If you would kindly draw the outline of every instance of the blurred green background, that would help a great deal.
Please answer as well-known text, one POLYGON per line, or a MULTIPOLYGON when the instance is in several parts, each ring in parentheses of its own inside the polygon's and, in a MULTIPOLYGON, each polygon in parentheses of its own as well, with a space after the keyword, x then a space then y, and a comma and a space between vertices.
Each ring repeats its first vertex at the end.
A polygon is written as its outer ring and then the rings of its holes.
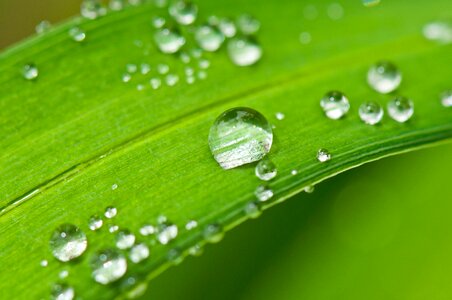
MULTIPOLYGON (((366 165, 333 178, 317 186, 313 194, 302 194, 266 212, 257 220, 248 222, 226 235, 224 241, 218 245, 208 246, 203 256, 189 259, 180 266, 172 268, 151 283, 143 299, 422 299, 452 299, 452 192, 451 188, 452 168, 452 145, 450 144, 386 159, 366 165)), ((37 23, 45 19, 55 23, 77 13, 80 1, 70 0, 0 0, 0 48, 4 48, 33 33, 37 23)))

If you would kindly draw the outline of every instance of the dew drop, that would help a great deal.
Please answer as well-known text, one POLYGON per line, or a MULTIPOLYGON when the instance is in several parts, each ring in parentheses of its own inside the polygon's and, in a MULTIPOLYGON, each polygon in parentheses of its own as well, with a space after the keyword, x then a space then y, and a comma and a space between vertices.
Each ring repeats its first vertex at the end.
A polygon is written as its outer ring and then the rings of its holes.
POLYGON ((231 39, 228 43, 228 53, 231 60, 235 65, 240 66, 248 66, 252 65, 256 63, 261 59, 262 55, 262 49, 260 45, 252 39, 243 37, 239 38, 235 38, 231 39))
POLYGON ((127 64, 126 67, 127 72, 131 74, 133 74, 137 72, 138 70, 138 66, 135 64, 127 64))
POLYGON ((156 230, 155 227, 149 224, 144 224, 139 230, 140 234, 143 236, 148 236, 154 234, 156 230))
POLYGON ((259 201, 263 202, 267 201, 272 198, 274 194, 272 189, 265 185, 261 185, 257 187, 255 191, 255 195, 259 201))
POLYGON ((193 256, 195 256, 197 257, 202 255, 204 250, 202 246, 199 244, 197 244, 189 248, 189 254, 193 256))
POLYGON ((314 5, 310 4, 311 5, 308 5, 304 8, 303 13, 304 17, 309 20, 313 20, 317 18, 318 16, 318 11, 316 7, 314 5))
POLYGON ((277 112, 275 115, 276 119, 281 121, 282 120, 285 118, 285 114, 281 112, 277 112))
POLYGON ((110 9, 114 11, 120 11, 125 8, 126 2, 125 0, 124 0, 110 0, 108 4, 110 9))
POLYGON ((409 120, 412 116, 414 112, 414 106, 413 102, 409 99, 404 97, 397 97, 389 102, 387 107, 389 116, 396 121, 400 123, 403 123, 409 120))
POLYGON ((40 262, 40 266, 43 267, 47 267, 48 265, 48 261, 47 260, 43 260, 40 262))
POLYGON ((151 71, 151 67, 150 65, 146 63, 142 63, 140 66, 140 71, 142 75, 146 75, 147 74, 151 71))
POLYGON ((116 216, 117 214, 117 209, 115 207, 111 206, 105 209, 105 214, 104 212, 105 217, 110 219, 116 216))
POLYGON ((138 84, 136 88, 137 88, 138 91, 143 91, 145 87, 143 84, 138 84))
POLYGON ((186 77, 186 80, 187 84, 191 84, 190 85, 194 83, 195 83, 196 80, 194 76, 190 75, 186 77))
POLYGON ((157 232, 157 240, 158 240, 160 244, 165 245, 176 238, 178 234, 178 227, 174 224, 171 223, 167 221, 163 221, 165 222, 160 222, 160 224, 158 224, 156 232, 157 232))
POLYGON ((168 65, 164 64, 160 64, 157 66, 157 70, 159 74, 163 75, 168 73, 170 69, 168 65))
POLYGON ((244 210, 245 214, 250 218, 258 218, 262 213, 262 209, 259 202, 251 201, 245 205, 244 210))
POLYGON ((318 150, 317 154, 317 158, 319 162, 325 162, 330 160, 331 159, 331 155, 329 151, 326 149, 322 148, 318 150))
POLYGON ((367 77, 368 84, 375 90, 380 93, 385 94, 390 93, 398 88, 402 80, 402 76, 398 69, 393 63, 387 61, 383 61, 376 64, 369 69, 367 77))
POLYGON ((154 35, 154 39, 157 45, 161 52, 168 54, 177 53, 185 43, 185 38, 180 35, 177 31, 166 28, 163 28, 156 31, 154 35))
POLYGON ((80 10, 81 15, 85 18, 90 19, 95 19, 106 14, 106 10, 98 0, 84 0, 81 5, 80 10))
POLYGON ((198 12, 198 7, 194 4, 192 2, 181 0, 182 1, 177 1, 171 4, 169 8, 169 12, 170 14, 179 24, 184 25, 189 25, 195 22, 198 12))
POLYGON ((156 28, 162 28, 166 23, 166 19, 162 17, 158 16, 157 16, 152 19, 152 23, 155 29, 156 28))
POLYGON ((250 108, 235 108, 222 113, 216 120, 210 129, 209 138, 209 145, 212 153, 215 159, 223 169, 231 169, 246 164, 261 160, 270 150, 272 145, 273 137, 272 129, 265 117, 258 112, 250 108))
POLYGON ((172 248, 174 249, 169 250, 167 254, 167 260, 173 264, 176 265, 178 265, 183 262, 184 257, 183 256, 180 250, 176 248, 172 248))
POLYGON ((344 9, 341 4, 337 3, 333 3, 329 5, 327 9, 327 14, 330 19, 335 20, 339 20, 343 17, 344 13, 344 9))
POLYGON ((29 80, 33 80, 37 78, 39 74, 38 68, 33 64, 27 64, 23 67, 23 71, 22 72, 25 79, 29 80))
POLYGON ((168 74, 165 78, 165 83, 169 86, 175 86, 179 81, 179 76, 175 74, 168 74))
POLYGON ((162 83, 161 84, 161 79, 157 78, 151 78, 150 80, 150 84, 153 89, 155 90, 160 88, 162 83))
POLYGON ((91 261, 92 275, 95 281, 101 284, 107 284, 115 281, 122 277, 126 273, 127 267, 127 262, 122 254, 115 250, 104 250, 97 253, 92 257, 91 261))
POLYGON ((75 294, 74 289, 66 284, 55 284, 52 288, 51 295, 51 299, 58 300, 70 300, 74 299, 75 294))
POLYGON ((99 216, 95 215, 90 217, 88 222, 89 228, 90 230, 95 231, 99 229, 103 226, 103 221, 99 216))
POLYGON ((124 73, 122 76, 122 81, 125 83, 129 82, 132 78, 132 76, 128 73, 124 73))
POLYGON ((320 104, 325 113, 328 118, 335 120, 339 119, 345 115, 349 111, 350 107, 349 101, 346 96, 342 93, 338 91, 330 91, 321 99, 320 104))
POLYGON ((380 0, 362 0, 364 6, 367 7, 372 7, 378 5, 380 2, 380 0))
POLYGON ((452 107, 452 90, 450 90, 443 92, 441 95, 441 102, 444 107, 452 107))
POLYGON ((85 32, 81 29, 78 27, 72 27, 69 31, 69 36, 76 42, 82 42, 85 40, 86 36, 85 32))
POLYGON ((205 80, 207 77, 207 72, 206 72, 202 70, 201 70, 197 72, 197 78, 201 80, 205 80))
POLYGON ((190 50, 190 53, 193 58, 201 58, 202 54, 203 54, 203 50, 199 48, 195 48, 190 50))
POLYGON ((138 263, 148 258, 150 253, 149 249, 146 245, 141 243, 136 245, 131 248, 129 258, 130 256, 130 260, 134 263, 138 263))
POLYGON ((311 185, 309 186, 308 186, 304 188, 304 192, 309 193, 313 193, 315 189, 316 188, 312 185, 311 185))
POLYGON ((206 59, 201 59, 199 62, 199 68, 204 69, 208 69, 210 66, 210 61, 206 59))
POLYGON ((199 46, 204 50, 210 52, 214 52, 218 50, 222 45, 225 39, 223 33, 216 28, 208 25, 204 25, 197 28, 195 34, 195 38, 199 46))
POLYGON ((116 246, 117 248, 122 250, 131 248, 134 244, 136 239, 134 234, 127 230, 122 230, 116 234, 116 246))
POLYGON ((116 190, 118 188, 118 184, 114 184, 111 186, 111 190, 116 190))
POLYGON ((109 232, 112 233, 113 233, 119 230, 119 226, 113 224, 109 226, 109 232))
POLYGON ((186 64, 190 63, 191 59, 190 55, 188 53, 184 52, 180 53, 180 57, 179 55, 181 61, 185 64, 186 64))
POLYGON ((294 170, 291 171, 291 175, 294 176, 298 174, 298 171, 294 169, 294 170))
POLYGON ((255 169, 255 173, 258 178, 264 181, 269 181, 276 177, 277 173, 277 169, 274 163, 268 159, 263 159, 256 165, 255 169))
POLYGON ((45 20, 42 21, 37 24, 39 25, 36 25, 35 30, 37 34, 43 34, 43 33, 48 31, 51 27, 51 23, 49 21, 45 20))
POLYGON ((217 243, 221 241, 223 239, 224 235, 224 231, 221 225, 214 223, 215 224, 210 224, 205 227, 203 232, 203 236, 206 241, 210 243, 217 243))
POLYGON ((362 104, 359 109, 359 115, 362 121, 367 124, 372 125, 374 125, 378 123, 382 120, 384 114, 384 110, 383 109, 378 103, 371 101, 362 104))
POLYGON ((74 225, 70 224, 63 224, 56 229, 53 233, 50 239, 49 243, 51 251, 54 257, 63 262, 67 262, 80 256, 84 253, 87 247, 87 239, 85 234, 79 228, 74 225))
POLYGON ((237 26, 238 28, 241 32, 242 33, 246 35, 252 35, 256 34, 259 30, 261 25, 259 21, 250 15, 247 14, 243 14, 237 18, 237 26))
POLYGON ((64 279, 68 277, 69 273, 69 271, 67 270, 63 270, 58 274, 60 275, 58 275, 60 279, 64 279))
POLYGON ((193 220, 189 220, 191 221, 187 222, 185 226, 186 230, 191 230, 197 227, 198 225, 197 221, 193 220))
POLYGON ((231 38, 235 36, 237 32, 237 29, 233 21, 229 19, 225 18, 224 18, 220 20, 217 26, 224 36, 228 38, 231 38))
POLYGON ((427 24, 423 27, 423 34, 426 39, 446 44, 452 43, 452 22, 439 21, 435 21, 427 24))

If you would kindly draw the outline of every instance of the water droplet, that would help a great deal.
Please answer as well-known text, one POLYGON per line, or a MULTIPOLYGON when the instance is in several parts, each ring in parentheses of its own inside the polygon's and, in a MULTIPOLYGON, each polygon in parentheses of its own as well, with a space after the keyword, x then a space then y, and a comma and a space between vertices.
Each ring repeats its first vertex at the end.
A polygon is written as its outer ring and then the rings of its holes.
POLYGON ((404 97, 398 97, 389 102, 387 107, 388 111, 390 117, 396 121, 402 123, 408 121, 412 116, 414 112, 414 106, 413 102, 409 99, 404 97))
POLYGON ((279 120, 283 120, 285 118, 285 114, 280 112, 277 112, 275 115, 276 119, 279 120))
POLYGON ((168 65, 164 64, 160 64, 157 66, 157 70, 159 74, 163 75, 168 73, 170 69, 168 65))
POLYGON ((119 226, 113 224, 109 226, 109 232, 112 233, 113 233, 119 230, 119 226))
POLYGON ((103 221, 99 216, 95 215, 93 216, 91 216, 88 223, 89 227, 90 230, 95 231, 99 229, 103 226, 103 221))
POLYGON ((216 28, 208 25, 204 25, 197 28, 195 34, 195 38, 199 46, 204 50, 210 52, 214 52, 218 50, 222 45, 225 39, 224 34, 216 28))
POLYGON ((195 220, 190 220, 185 226, 186 230, 191 230, 197 227, 198 225, 197 221, 195 220))
POLYGON ((69 31, 69 36, 76 42, 82 42, 85 40, 86 36, 85 32, 81 29, 78 27, 72 27, 69 31))
POLYGON ((143 91, 145 87, 143 84, 138 84, 136 88, 137 88, 138 91, 143 91))
POLYGON ((152 23, 155 29, 156 28, 162 28, 166 23, 166 22, 165 18, 158 16, 157 16, 152 19, 152 23))
POLYGON ((111 186, 111 190, 116 190, 118 188, 118 184, 114 184, 111 186))
POLYGON ((367 77, 368 83, 372 88, 378 92, 383 94, 387 94, 397 89, 402 81, 402 76, 398 69, 392 62, 383 61, 376 64, 369 69, 367 77))
POLYGON ((158 222, 161 224, 158 224, 157 229, 157 238, 160 243, 164 245, 168 244, 168 243, 176 238, 178 234, 178 227, 174 224, 171 223, 167 221, 163 221, 165 222, 158 222))
POLYGON ((216 120, 210 129, 209 138, 209 145, 212 153, 215 159, 223 169, 231 169, 246 164, 261 160, 270 150, 272 145, 273 137, 272 129, 265 117, 255 110, 248 108, 235 108, 222 113, 216 120))
POLYGON ((441 43, 446 43, 444 44, 452 43, 452 22, 437 21, 426 24, 423 28, 423 34, 426 39, 434 41, 441 43))
POLYGON ((274 163, 268 159, 263 159, 256 165, 255 172, 256 176, 260 179, 266 181, 268 181, 276 177, 277 173, 277 169, 274 163))
POLYGON ((81 15, 86 18, 89 19, 95 19, 106 14, 106 10, 100 2, 101 1, 95 0, 84 0, 81 4, 80 11, 81 15))
POLYGON ((187 76, 186 79, 187 84, 191 84, 190 85, 194 83, 195 83, 196 80, 194 76, 187 76))
POLYGON ((202 69, 208 69, 210 66, 210 61, 206 59, 201 59, 199 62, 199 67, 202 69))
POLYGON ((110 219, 116 216, 117 214, 117 209, 115 207, 111 206, 105 209, 105 214, 104 212, 105 217, 110 219))
POLYGON ((316 188, 312 185, 311 185, 309 186, 308 186, 304 188, 304 192, 309 193, 313 193, 315 189, 316 188))
POLYGON ((347 98, 343 93, 336 91, 330 91, 322 98, 320 104, 328 118, 336 120, 342 117, 349 111, 350 107, 349 102, 347 98))
POLYGON ((230 38, 235 36, 237 32, 237 29, 233 21, 229 19, 225 18, 222 18, 217 25, 222 34, 226 37, 230 38))
POLYGON ((210 243, 217 243, 221 241, 223 239, 224 235, 224 231, 221 225, 215 223, 213 224, 208 225, 204 228, 203 235, 205 240, 210 243))
POLYGON ((150 80, 150 84, 153 89, 155 90, 159 88, 160 88, 160 87, 162 83, 161 84, 161 79, 157 78, 151 78, 150 80))
POLYGON ((48 265, 48 261, 47 260, 43 260, 40 262, 40 266, 43 267, 47 267, 48 265))
POLYGON ((62 270, 59 274, 59 278, 62 279, 64 279, 68 277, 69 273, 69 271, 67 270, 62 270))
POLYGON ((339 20, 343 17, 344 13, 344 9, 341 4, 337 3, 333 3, 329 5, 327 9, 327 14, 330 19, 335 20, 339 20))
POLYGON ((183 262, 184 257, 183 256, 180 250, 176 248, 172 248, 174 249, 169 250, 167 254, 167 257, 168 261, 175 265, 178 265, 183 262))
POLYGON ((262 213, 262 209, 260 205, 260 203, 253 201, 248 203, 247 203, 244 208, 244 211, 247 217, 248 216, 250 218, 258 218, 262 213))
POLYGON ((131 74, 133 74, 137 72, 138 70, 138 66, 135 64, 127 64, 126 67, 127 72, 131 74))
POLYGON ((193 23, 196 19, 198 12, 198 7, 194 4, 192 2, 181 0, 182 1, 177 1, 171 4, 169 8, 169 12, 172 17, 180 24, 185 25, 189 25, 193 23))
POLYGON ((140 66, 140 70, 141 74, 145 75, 149 73, 151 71, 151 67, 150 65, 146 63, 142 63, 140 66))
POLYGON ((300 43, 305 44, 309 44, 311 42, 312 38, 310 33, 308 32, 302 32, 299 37, 300 43))
POLYGON ((109 8, 114 11, 120 11, 125 7, 126 3, 126 1, 124 0, 110 0, 109 3, 109 8))
POLYGON ((330 160, 331 159, 331 155, 329 151, 326 149, 322 148, 318 150, 317 154, 317 158, 319 162, 325 162, 330 160))
POLYGON ((131 248, 129 258, 130 256, 130 260, 135 263, 138 263, 144 260, 149 257, 149 249, 146 245, 141 243, 136 245, 131 248))
POLYGON ((363 5, 367 7, 372 7, 378 5, 380 2, 380 0, 361 0, 363 1, 363 5))
POLYGON ((37 34, 43 34, 43 33, 48 31, 51 27, 51 23, 49 21, 45 20, 42 21, 37 24, 39 25, 36 25, 35 30, 37 34))
POLYGON ((291 175, 295 176, 296 175, 298 174, 298 171, 294 169, 294 170, 291 171, 291 175))
POLYGON ((205 80, 207 77, 207 72, 206 72, 202 70, 201 70, 197 72, 197 78, 201 80, 205 80))
POLYGON ((51 295, 51 299, 58 300, 70 300, 74 299, 75 293, 73 288, 65 284, 55 284, 52 288, 51 295))
POLYGON ((317 9, 314 5, 310 4, 305 7, 303 11, 304 17, 309 20, 313 20, 317 18, 318 14, 318 10, 317 9))
POLYGON ((359 115, 362 121, 367 124, 372 125, 374 125, 378 123, 382 120, 384 114, 384 110, 383 109, 378 103, 371 101, 362 104, 359 109, 359 115))
POLYGON ((69 261, 82 255, 87 247, 87 239, 85 234, 79 228, 74 225, 70 224, 63 224, 56 229, 53 233, 51 237, 49 242, 52 253, 54 257, 63 262, 69 261))
POLYGON ((193 256, 200 256, 202 255, 204 250, 202 246, 199 244, 197 244, 189 248, 189 254, 193 256))
POLYGON ((257 187, 255 191, 255 195, 259 201, 264 202, 270 199, 274 196, 273 190, 268 187, 269 186, 263 185, 261 185, 257 187))
POLYGON ((241 38, 235 38, 231 39, 228 43, 228 53, 230 58, 235 65, 240 66, 248 66, 252 65, 256 63, 261 59, 262 55, 262 49, 259 44, 252 40, 248 38, 243 37, 241 38))
POLYGON ((175 74, 168 74, 165 78, 165 83, 169 86, 175 86, 179 81, 179 76, 175 74))
POLYGON ((23 75, 25 79, 29 80, 33 80, 37 78, 39 74, 38 68, 33 64, 26 64, 23 68, 23 75))
POLYGON ((124 73, 122 76, 122 81, 125 83, 129 82, 131 80, 132 76, 128 73, 124 73))
POLYGON ((190 53, 193 58, 201 58, 203 53, 203 50, 199 48, 195 48, 190 50, 190 53))
POLYGON ((149 224, 146 224, 142 226, 139 231, 142 236, 148 236, 154 234, 156 230, 155 227, 149 224))
POLYGON ((91 260, 92 275, 95 281, 104 285, 115 281, 120 278, 126 273, 127 267, 127 262, 122 254, 115 250, 105 250, 95 254, 91 260))
POLYGON ((250 15, 246 14, 243 14, 237 18, 237 26, 238 28, 243 34, 248 35, 253 35, 257 33, 259 31, 260 27, 260 22, 256 19, 250 15))
POLYGON ((118 232, 116 236, 116 246, 117 248, 122 250, 131 248, 134 244, 136 239, 134 234, 127 230, 123 230, 119 232, 118 232))
POLYGON ((441 96, 441 102, 444 107, 452 107, 452 90, 448 90, 448 91, 443 92, 441 96))
POLYGON ((147 290, 148 286, 147 282, 144 282, 136 283, 136 280, 130 280, 134 278, 129 278, 126 282, 126 283, 125 287, 129 290, 126 291, 126 299, 136 299, 143 296, 147 290))
POLYGON ((180 35, 176 30, 171 30, 167 28, 164 28, 157 30, 154 36, 155 41, 159 49, 164 53, 170 54, 178 52, 185 43, 185 38, 180 35))

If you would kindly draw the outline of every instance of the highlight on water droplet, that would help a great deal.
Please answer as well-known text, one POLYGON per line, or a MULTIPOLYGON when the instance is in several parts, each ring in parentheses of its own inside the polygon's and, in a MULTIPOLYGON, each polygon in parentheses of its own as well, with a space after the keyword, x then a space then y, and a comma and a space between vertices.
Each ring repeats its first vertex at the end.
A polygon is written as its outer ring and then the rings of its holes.
POLYGON ((212 223, 214 224, 210 224, 205 227, 203 232, 203 236, 206 241, 210 243, 216 243, 220 242, 223 238, 224 236, 224 232, 223 228, 220 224, 216 223, 212 223))
POLYGON ((189 25, 195 22, 198 12, 198 6, 193 3, 189 1, 184 0, 180 0, 172 3, 169 7, 169 13, 179 24, 184 25, 189 25))
POLYGON ((128 230, 122 230, 116 234, 116 246, 117 248, 122 250, 131 248, 134 244, 136 239, 134 234, 133 234, 128 230))
POLYGON ((37 68, 35 64, 29 63, 31 64, 26 64, 23 68, 23 69, 22 73, 24 78, 28 80, 33 80, 37 78, 39 74, 38 68, 37 68))
POLYGON ((204 50, 210 52, 214 52, 218 50, 222 45, 225 39, 223 33, 215 27, 208 25, 204 25, 197 28, 195 32, 195 39, 200 47, 204 50))
POLYGON ((90 217, 88 222, 89 228, 90 230, 95 231, 100 229, 103 225, 103 219, 96 215, 94 215, 90 217))
POLYGON ((90 262, 92 270, 92 276, 96 282, 100 283, 105 285, 115 281, 122 277, 127 271, 127 262, 125 258, 122 254, 115 250, 111 249, 107 249, 94 254, 90 262))
POLYGON ((258 178, 264 181, 269 181, 276 177, 277 173, 277 169, 274 163, 270 160, 266 158, 265 158, 259 162, 256 166, 255 169, 255 173, 258 178))
POLYGON ((318 150, 317 155, 317 160, 320 162, 325 162, 330 160, 331 159, 331 155, 329 151, 326 149, 322 148, 318 150))
POLYGON ((273 142, 273 134, 271 126, 262 114, 250 108, 245 108, 241 107, 228 110, 220 115, 211 127, 209 135, 209 145, 213 156, 223 169, 231 169, 246 164, 261 160, 270 150, 273 142))
POLYGON ((273 197, 274 195, 273 190, 269 187, 265 185, 261 185, 257 187, 255 191, 255 195, 259 201, 263 202, 267 201, 273 197))
POLYGON ((56 229, 53 233, 50 239, 49 243, 51 251, 54 257, 59 260, 63 262, 67 262, 80 256, 84 253, 87 247, 87 239, 85 234, 77 226, 70 224, 63 224, 56 229))
POLYGON ((76 42, 82 42, 84 41, 86 37, 86 33, 81 29, 78 27, 72 27, 68 32, 70 37, 76 42))
POLYGON ((161 52, 168 54, 176 53, 180 50, 185 43, 185 39, 177 30, 167 28, 163 28, 156 31, 154 35, 154 39, 157 45, 161 52))
POLYGON ((73 288, 66 284, 59 284, 61 283, 53 285, 51 293, 51 299, 56 300, 70 300, 74 299, 75 293, 73 288))
POLYGON ((255 64, 261 59, 262 55, 262 48, 257 42, 252 39, 245 37, 237 37, 239 38, 234 38, 228 41, 228 54, 231 60, 235 65, 240 66, 250 66, 255 64))
POLYGON ((110 206, 105 209, 105 214, 104 212, 105 217, 110 219, 116 216, 117 215, 117 211, 116 207, 110 206))
POLYGON ((392 92, 396 90, 399 86, 402 80, 402 76, 400 72, 396 66, 392 63, 387 61, 381 61, 372 66, 369 70, 367 76, 367 80, 369 85, 376 91, 383 94, 387 94, 392 92))
POLYGON ((441 102, 444 107, 452 107, 452 90, 448 90, 442 93, 440 99, 441 97, 441 102))
POLYGON ((399 96, 389 102, 387 108, 389 116, 394 120, 400 123, 403 123, 409 120, 412 116, 414 112, 414 106, 413 102, 409 99, 408 98, 399 96))
POLYGON ((384 114, 384 111, 382 107, 378 103, 371 101, 362 104, 359 108, 359 115, 361 120, 365 123, 370 125, 374 125, 379 123, 382 119, 384 114))
POLYGON ((350 109, 350 105, 347 97, 342 93, 338 91, 331 91, 326 93, 324 97, 320 100, 320 105, 328 118, 335 120, 342 118, 350 109))
POLYGON ((373 7, 377 5, 382 1, 379 0, 362 0, 364 6, 369 7, 373 7))
POLYGON ((241 33, 245 35, 252 35, 256 34, 259 30, 261 25, 259 21, 255 18, 248 14, 241 14, 237 19, 237 26, 241 33))
POLYGON ((130 255, 129 253, 130 260, 134 263, 138 263, 148 258, 150 253, 149 249, 145 244, 141 243, 134 246, 130 249, 130 255))

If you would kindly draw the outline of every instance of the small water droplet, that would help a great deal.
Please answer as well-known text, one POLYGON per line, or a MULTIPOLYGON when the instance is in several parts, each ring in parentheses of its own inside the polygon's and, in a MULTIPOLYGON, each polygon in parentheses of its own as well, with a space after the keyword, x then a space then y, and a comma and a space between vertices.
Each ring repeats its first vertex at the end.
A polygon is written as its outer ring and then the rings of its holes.
POLYGON ((205 227, 203 232, 203 236, 206 241, 210 243, 217 243, 221 241, 223 239, 224 235, 224 231, 221 225, 214 223, 215 224, 210 224, 205 227))
POLYGON ((169 86, 175 86, 179 81, 179 76, 175 74, 168 74, 165 78, 165 83, 169 86))
POLYGON ((372 7, 378 5, 380 2, 380 0, 362 0, 364 6, 368 7, 372 7))
POLYGON ((298 171, 294 169, 294 170, 291 171, 291 175, 294 176, 298 174, 298 171))
POLYGON ((378 103, 371 101, 370 102, 366 102, 361 105, 359 109, 359 115, 362 121, 365 123, 370 125, 374 125, 378 123, 382 120, 384 114, 384 110, 383 109, 378 103))
POLYGON ((207 72, 206 72, 202 70, 201 70, 197 72, 197 78, 201 80, 205 80, 207 77, 207 72))
POLYGON ((383 61, 376 64, 369 69, 367 77, 368 83, 373 89, 380 93, 385 94, 390 93, 398 88, 402 80, 402 76, 398 69, 393 63, 387 61, 383 61))
POLYGON ((51 237, 49 242, 50 248, 54 257, 63 262, 67 262, 80 256, 84 253, 87 247, 87 239, 85 234, 79 228, 74 225, 70 224, 63 224, 56 229, 53 233, 51 237))
POLYGON ((167 254, 167 257, 168 261, 175 265, 178 265, 183 262, 184 257, 183 256, 180 250, 176 248, 172 248, 174 249, 169 250, 167 254))
POLYGON ((258 112, 250 108, 235 108, 222 113, 216 120, 210 129, 209 138, 209 145, 212 153, 215 159, 223 169, 231 169, 246 164, 261 160, 270 150, 272 145, 273 137, 272 129, 265 117, 258 112))
POLYGON ((199 68, 204 69, 208 69, 210 66, 210 61, 206 59, 201 59, 199 62, 199 68))
POLYGON ((274 163, 268 159, 264 159, 259 162, 256 166, 255 171, 256 176, 260 179, 266 181, 268 181, 276 177, 277 173, 277 169, 274 163))
POLYGON ((116 216, 117 214, 117 209, 115 207, 111 206, 110 206, 105 209, 105 214, 104 212, 105 217, 110 219, 116 216))
POLYGON ((313 193, 315 189, 316 188, 312 185, 311 185, 309 186, 308 186, 304 188, 304 192, 309 193, 313 193))
POLYGON ((195 38, 199 46, 204 50, 210 52, 214 52, 218 50, 222 45, 225 39, 224 35, 217 28, 207 25, 202 26, 197 28, 195 34, 195 38))
POLYGON ((191 230, 197 227, 198 225, 197 221, 195 220, 189 220, 191 221, 187 222, 185 226, 186 230, 191 230))
POLYGON ((450 90, 443 92, 441 95, 441 102, 444 107, 452 107, 452 90, 450 90))
POLYGON ((195 83, 196 80, 195 77, 190 75, 191 76, 187 76, 186 79, 187 84, 188 84, 192 85, 191 84, 195 83))
POLYGON ((235 36, 237 32, 237 29, 233 21, 229 19, 225 18, 222 18, 217 25, 219 29, 225 37, 231 38, 235 36))
POLYGON ((181 52, 179 56, 181 61, 185 64, 186 64, 190 63, 191 59, 190 55, 188 53, 184 52, 181 52))
POLYGON ((326 149, 322 148, 318 150, 317 154, 317 158, 319 162, 325 162, 330 160, 331 159, 331 155, 329 151, 326 149))
POLYGON ((144 260, 149 257, 149 249, 146 245, 141 243, 136 245, 131 248, 129 258, 130 256, 130 260, 135 263, 138 263, 144 260))
POLYGON ((62 279, 64 279, 68 277, 69 273, 69 271, 67 270, 62 270, 59 274, 59 278, 62 279))
POLYGON ((127 64, 126 67, 127 72, 131 74, 133 74, 137 72, 138 70, 138 66, 135 64, 127 64))
POLYGON ((248 216, 250 218, 258 218, 262 213, 262 209, 260 205, 260 203, 253 201, 248 203, 247 203, 244 208, 244 211, 247 217, 248 216))
POLYGON ((108 4, 110 9, 114 11, 120 11, 125 8, 126 2, 125 0, 124 0, 110 0, 108 4))
POLYGON ((178 52, 185 43, 185 38, 181 36, 179 32, 175 30, 171 30, 167 28, 163 28, 156 31, 154 35, 154 39, 158 47, 163 53, 170 54, 178 52))
POLYGON ((90 230, 95 231, 99 229, 103 226, 103 221, 99 216, 95 215, 90 217, 88 223, 90 230))
POLYGON ((140 66, 140 71, 142 75, 146 75, 147 74, 151 71, 151 67, 150 65, 146 63, 142 63, 140 66))
POLYGON ((106 10, 100 2, 101 1, 95 0, 84 0, 81 4, 80 11, 81 15, 85 18, 90 19, 95 19, 106 14, 106 10))
POLYGON ((157 239, 161 244, 165 245, 176 238, 178 234, 178 228, 176 225, 169 222, 167 221, 163 221, 165 222, 158 222, 161 224, 158 224, 156 232, 157 234, 157 239))
POLYGON ((109 232, 112 233, 113 233, 119 230, 119 226, 112 224, 109 226, 109 232))
POLYGON ((259 201, 263 202, 267 201, 273 197, 274 195, 273 190, 267 186, 265 185, 261 185, 257 187, 255 191, 255 195, 259 201))
POLYGON ((409 99, 404 97, 397 97, 389 102, 387 107, 389 116, 393 119, 398 122, 403 123, 409 120, 412 116, 414 112, 414 106, 413 102, 409 99))
POLYGON ((70 300, 74 299, 75 294, 74 289, 66 284, 55 284, 52 288, 51 295, 51 299, 58 300, 70 300))
POLYGON ((240 66, 248 66, 252 65, 256 63, 261 59, 262 55, 262 47, 253 40, 248 38, 243 37, 241 38, 235 38, 231 39, 228 43, 228 53, 231 60, 235 65, 240 66))
POLYGON ((152 23, 155 29, 156 28, 162 28, 166 23, 166 19, 162 17, 158 16, 157 16, 152 19, 152 23))
POLYGON ((114 184, 111 186, 111 190, 116 190, 118 188, 118 184, 114 184))
POLYGON ((203 50, 199 48, 194 48, 190 50, 190 55, 194 58, 201 58, 203 53, 203 50))
POLYGON ((35 30, 37 34, 43 34, 43 33, 48 31, 51 27, 51 23, 49 21, 45 20, 43 20, 36 25, 35 30))
POLYGON ((117 248, 122 250, 131 248, 134 244, 136 239, 134 234, 127 230, 122 230, 116 234, 116 246, 117 248))
POLYGON ((40 262, 40 266, 43 267, 47 267, 48 265, 48 261, 47 260, 43 260, 40 262))
POLYGON ((189 254, 193 256, 195 256, 197 257, 202 255, 204 250, 202 246, 199 244, 197 244, 189 248, 189 254))
POLYGON ((22 72, 25 79, 29 80, 33 80, 37 78, 39 74, 38 68, 33 64, 27 64, 23 67, 23 71, 22 72))
POLYGON ((164 64, 160 64, 157 66, 157 70, 159 74, 163 75, 168 73, 170 69, 168 65, 164 64))
POLYGON ((122 76, 122 81, 125 83, 129 82, 131 80, 132 76, 128 73, 124 73, 122 76))
POLYGON ((145 88, 146 87, 142 84, 138 84, 136 88, 137 88, 138 91, 143 91, 145 88))
POLYGON ((155 90, 160 88, 162 83, 161 84, 161 79, 157 78, 151 78, 150 80, 150 84, 153 89, 155 90))
POLYGON ((423 34, 426 39, 446 44, 452 43, 452 22, 442 21, 437 21, 426 24, 423 28, 423 34))
POLYGON ((316 7, 313 5, 311 4, 304 7, 303 14, 305 18, 309 20, 313 20, 317 18, 318 16, 318 11, 316 7))
POLYGON ((250 15, 246 14, 243 14, 237 18, 237 26, 238 28, 243 34, 248 35, 252 35, 256 34, 259 30, 261 25, 259 21, 250 15))
POLYGON ((309 44, 311 42, 312 38, 310 33, 308 32, 302 32, 299 37, 300 43, 305 44, 309 44))
POLYGON ((183 0, 179 1, 177 1, 171 4, 169 8, 169 12, 172 17, 180 24, 184 25, 188 25, 192 24, 196 20, 198 12, 198 7, 194 4, 191 2, 183 0))
POLYGON ((85 32, 81 29, 78 27, 72 27, 68 32, 70 37, 76 42, 82 42, 85 40, 86 36, 85 32))
POLYGON ((122 277, 126 273, 127 267, 127 262, 122 254, 115 250, 105 250, 94 254, 91 260, 92 275, 95 281, 104 285, 115 281, 122 277))
POLYGON ((341 4, 337 3, 333 3, 329 5, 327 9, 327 14, 330 19, 335 20, 339 20, 343 17, 344 13, 344 9, 341 4))
POLYGON ((148 236, 154 234, 156 230, 155 227, 149 224, 146 224, 142 226, 139 231, 142 236, 148 236))
POLYGON ((324 97, 321 99, 320 104, 328 118, 336 120, 342 117, 349 111, 350 107, 349 101, 346 96, 342 93, 338 91, 331 91, 326 93, 324 97))
POLYGON ((285 118, 285 114, 280 112, 277 112, 275 115, 276 119, 279 120, 283 120, 285 118))

